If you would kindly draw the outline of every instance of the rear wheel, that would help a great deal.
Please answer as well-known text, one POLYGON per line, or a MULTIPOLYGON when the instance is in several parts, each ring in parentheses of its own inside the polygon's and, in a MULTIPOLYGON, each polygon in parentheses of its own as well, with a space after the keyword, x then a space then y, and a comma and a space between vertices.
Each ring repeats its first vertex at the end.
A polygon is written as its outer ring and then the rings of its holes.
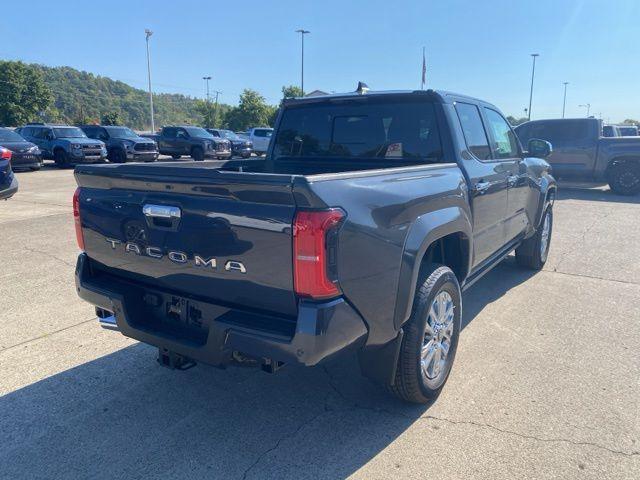
POLYGON ((191 156, 194 161, 203 161, 204 159, 204 151, 202 148, 198 147, 194 147, 191 152, 191 156))
POLYGON ((173 159, 177 159, 176 160, 181 158, 182 155, 177 154, 173 154, 171 155, 173 159))
POLYGON ((61 149, 59 149, 54 152, 54 160, 56 164, 59 168, 65 168, 69 166, 68 159, 67 155, 65 151, 61 149))
POLYGON ((626 162, 611 166, 609 173, 609 186, 613 192, 622 195, 635 195, 640 193, 640 162, 626 162))
POLYGON ((41 165, 36 165, 38 166, 33 166, 29 168, 33 171, 37 171, 41 169, 41 165))
POLYGON ((394 384, 387 387, 393 394, 405 401, 416 403, 428 403, 439 395, 449 375, 456 353, 461 321, 461 294, 457 278, 450 268, 432 263, 426 270, 415 296, 412 315, 403 328, 404 332, 397 365, 394 384))
POLYGON ((548 255, 551 240, 553 223, 553 215, 552 208, 548 207, 544 214, 540 225, 535 235, 524 241, 516 250, 516 261, 520 266, 534 270, 541 270, 546 262, 548 255))

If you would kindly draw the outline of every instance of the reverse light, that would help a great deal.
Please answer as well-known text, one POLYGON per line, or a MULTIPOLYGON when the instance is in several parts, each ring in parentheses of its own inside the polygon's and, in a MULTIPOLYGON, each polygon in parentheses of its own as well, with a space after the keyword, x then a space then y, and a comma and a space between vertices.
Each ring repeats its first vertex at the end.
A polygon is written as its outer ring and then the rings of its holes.
POLYGON ((80 188, 78 187, 75 191, 73 198, 73 212, 75 228, 77 242, 80 249, 83 251, 85 250, 84 240, 81 223, 79 202, 80 198, 80 188))
POLYGON ((306 210, 299 211, 295 216, 293 234, 294 274, 294 288, 297 295, 318 299, 324 299, 339 295, 340 291, 337 282, 336 262, 337 248, 337 232, 345 216, 344 212, 338 208, 320 211, 306 210))

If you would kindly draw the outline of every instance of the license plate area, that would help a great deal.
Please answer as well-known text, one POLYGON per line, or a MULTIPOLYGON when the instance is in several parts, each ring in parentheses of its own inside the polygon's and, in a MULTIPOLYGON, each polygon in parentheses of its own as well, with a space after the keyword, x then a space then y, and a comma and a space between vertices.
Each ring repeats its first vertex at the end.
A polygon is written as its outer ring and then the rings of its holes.
POLYGON ((136 316, 136 326, 156 334, 162 334, 166 336, 198 345, 204 345, 207 340, 210 322, 222 313, 220 307, 201 302, 182 296, 151 291, 146 291, 142 296, 142 300, 139 304, 140 314, 136 316))

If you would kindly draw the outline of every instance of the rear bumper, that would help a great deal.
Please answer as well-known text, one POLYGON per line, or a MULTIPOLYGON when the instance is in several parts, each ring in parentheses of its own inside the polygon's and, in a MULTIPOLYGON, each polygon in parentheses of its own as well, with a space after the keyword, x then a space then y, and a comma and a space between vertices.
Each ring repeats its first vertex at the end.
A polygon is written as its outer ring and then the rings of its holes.
POLYGON ((7 188, 3 188, 3 185, 0 185, 0 200, 7 199, 11 198, 18 190, 18 182, 16 177, 12 176, 11 182, 7 188))
POLYGON ((270 316, 199 302, 210 311, 219 311, 213 318, 206 319, 208 330, 202 342, 185 340, 155 328, 147 319, 142 326, 139 312, 140 292, 133 292, 131 286, 112 278, 107 280, 93 273, 87 255, 83 253, 79 256, 75 273, 77 290, 80 297, 92 304, 113 314, 115 324, 109 328, 116 328, 124 335, 154 346, 175 352, 199 362, 214 365, 230 363, 234 350, 255 358, 266 358, 283 362, 311 366, 350 347, 357 348, 363 345, 367 335, 367 329, 365 323, 356 311, 342 298, 322 303, 300 301, 295 327, 291 335, 283 335, 251 327, 250 323, 242 321, 243 314, 260 324, 268 325, 270 316))

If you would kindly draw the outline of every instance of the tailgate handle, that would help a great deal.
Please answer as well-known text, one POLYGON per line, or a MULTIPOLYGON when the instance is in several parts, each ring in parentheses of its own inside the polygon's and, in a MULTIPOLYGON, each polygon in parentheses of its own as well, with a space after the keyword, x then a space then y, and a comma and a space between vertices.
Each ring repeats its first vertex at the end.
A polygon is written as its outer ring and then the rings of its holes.
POLYGON ((147 204, 143 206, 143 212, 145 216, 150 217, 168 219, 181 219, 181 211, 179 207, 160 205, 147 204))

